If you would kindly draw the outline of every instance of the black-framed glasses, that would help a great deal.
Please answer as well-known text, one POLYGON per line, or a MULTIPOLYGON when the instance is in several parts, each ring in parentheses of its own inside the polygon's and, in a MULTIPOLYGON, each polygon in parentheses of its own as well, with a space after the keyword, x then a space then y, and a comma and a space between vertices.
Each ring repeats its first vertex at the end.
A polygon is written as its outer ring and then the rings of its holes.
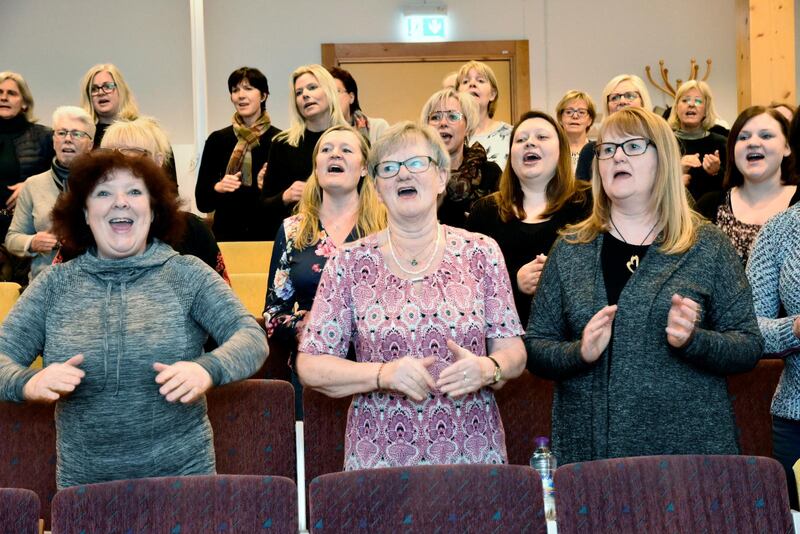
POLYGON ((584 118, 589 114, 588 109, 582 108, 565 108, 562 112, 562 114, 568 117, 573 118, 584 118))
POLYGON ((447 110, 445 111, 437 111, 433 112, 428 115, 428 121, 430 122, 441 123, 444 119, 449 123, 453 124, 458 122, 464 118, 464 114, 460 112, 453 110, 447 110))
POLYGON ((90 95, 95 96, 102 94, 108 94, 112 92, 117 88, 117 84, 114 82, 106 82, 99 85, 91 85, 90 90, 90 95))
POLYGON ((137 147, 102 147, 94 150, 94 152, 118 152, 126 156, 133 157, 151 157, 151 153, 149 150, 137 147))
POLYGON ((374 174, 380 178, 387 179, 395 177, 399 172, 401 167, 405 167, 409 172, 416 174, 425 172, 430 168, 431 164, 435 163, 433 159, 429 156, 415 156, 402 161, 383 161, 378 163, 375 167, 374 174))
POLYGON ((64 139, 69 136, 74 140, 79 140, 87 138, 92 140, 92 137, 86 132, 74 129, 72 130, 60 129, 54 131, 54 135, 59 138, 64 139))
POLYGON ((641 98, 639 92, 635 91, 629 91, 622 93, 613 93, 608 95, 607 101, 610 103, 617 103, 623 100, 630 102, 641 98))
POLYGON ((595 153, 598 160, 604 160, 612 158, 620 147, 627 156, 638 156, 644 154, 649 145, 656 146, 651 140, 644 138, 634 138, 626 140, 622 143, 614 143, 610 142, 600 143, 595 146, 595 153))

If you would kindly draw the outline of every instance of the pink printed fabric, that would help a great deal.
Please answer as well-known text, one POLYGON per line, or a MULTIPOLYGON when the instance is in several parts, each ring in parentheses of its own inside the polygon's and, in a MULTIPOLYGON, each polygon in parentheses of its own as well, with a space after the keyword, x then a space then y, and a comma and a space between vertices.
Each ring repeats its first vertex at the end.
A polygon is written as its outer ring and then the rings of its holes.
MULTIPOLYGON (((329 354, 345 357, 352 338, 359 362, 387 362, 408 355, 423 357, 434 355, 439 359, 428 369, 434 379, 455 360, 445 344, 449 338, 479 356, 486 356, 486 339, 519 336, 523 333, 513 301, 508 274, 499 248, 492 238, 445 226, 446 247, 443 259, 437 270, 416 284, 396 276, 387 267, 374 235, 366 237, 353 247, 340 251, 325 267, 299 350, 312 355, 329 354)), ((419 404, 403 396, 386 392, 374 392, 355 395, 349 410, 345 444, 345 470, 430 464, 505 463, 507 459, 503 427, 492 390, 488 387, 455 400, 436 391, 419 404)))

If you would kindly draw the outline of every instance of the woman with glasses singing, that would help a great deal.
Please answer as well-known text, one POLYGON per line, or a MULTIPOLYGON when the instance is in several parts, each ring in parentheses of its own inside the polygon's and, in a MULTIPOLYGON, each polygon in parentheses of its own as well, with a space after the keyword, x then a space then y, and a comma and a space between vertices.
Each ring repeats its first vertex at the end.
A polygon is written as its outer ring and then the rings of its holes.
POLYGON ((724 173, 724 162, 726 158, 726 146, 727 138, 710 130, 716 123, 717 119, 710 87, 704 81, 691 80, 684 83, 678 88, 668 121, 678 139, 682 156, 681 161, 684 182, 693 198, 697 200, 707 193, 721 190, 724 173))
POLYGON ((497 190, 501 171, 496 164, 488 161, 486 150, 477 142, 468 147, 467 140, 474 131, 479 119, 478 108, 474 98, 465 92, 458 92, 452 89, 443 89, 433 94, 423 108, 420 121, 436 129, 449 152, 450 174, 438 213, 441 223, 463 228, 472 205, 476 200, 497 190))
POLYGON ((122 74, 114 64, 99 64, 90 68, 84 76, 81 83, 82 90, 81 99, 81 104, 94 120, 96 124, 96 134, 94 138, 94 148, 99 147, 106 129, 118 118, 130 120, 136 119, 139 115, 138 107, 134 97, 122 74))
POLYGON ((548 257, 537 289, 525 338, 530 371, 557 381, 553 410, 553 448, 560 462, 568 463, 613 457, 671 454, 738 454, 735 425, 725 375, 749 370, 758 362, 763 344, 754 313, 750 287, 730 241, 717 229, 690 210, 681 177, 679 148, 671 130, 663 119, 643 109, 630 108, 611 115, 602 126, 596 146, 597 161, 592 182, 594 210, 587 220, 566 228, 548 257))
POLYGON ((593 101, 586 92, 574 90, 569 90, 561 99, 556 107, 556 118, 568 137, 572 170, 574 174, 577 165, 580 152, 588 142, 588 133, 595 121, 596 113, 593 101))
MULTIPOLYGON (((16 201, 23 188, 26 178, 46 171, 51 164, 54 155, 52 132, 50 128, 36 123, 34 112, 34 101, 30 90, 24 78, 18 73, 8 71, 0 73, 0 238, 4 239, 11 222, 16 201)), ((2 279, 8 279, 3 274, 2 279)))
POLYGON ((473 132, 469 138, 469 144, 479 143, 486 151, 488 161, 496 163, 501 170, 505 168, 508 155, 508 142, 512 128, 510 124, 494 119, 499 95, 498 81, 494 72, 487 64, 479 61, 470 61, 462 66, 456 75, 456 89, 461 92, 465 92, 472 95, 478 105, 478 119, 473 132))
POLYGON ((262 184, 273 139, 279 130, 272 125, 270 117, 266 110, 266 102, 269 96, 268 80, 260 70, 249 67, 240 67, 228 76, 227 85, 231 102, 235 110, 229 126, 211 133, 206 141, 203 151, 195 191, 196 202, 199 210, 207 213, 214 212, 213 231, 218 241, 252 241, 273 239, 275 235, 263 229, 260 204, 262 184))
POLYGON ((388 215, 388 228, 344 248, 326 264, 300 344, 296 367, 303 384, 333 397, 352 396, 345 439, 345 470, 426 464, 503 463, 507 461, 503 429, 493 391, 522 372, 525 356, 504 259, 493 239, 437 223, 437 197, 445 190, 449 165, 448 150, 434 129, 405 121, 390 128, 377 142, 370 154, 369 167, 388 215), (357 362, 345 360, 350 341, 354 343, 357 362))
MULTIPOLYGON (((628 74, 621 74, 611 79, 604 88, 601 97, 605 107, 606 115, 610 116, 617 111, 629 107, 637 107, 652 110, 652 102, 648 91, 642 79, 636 75, 628 74)), ((593 160, 595 156, 594 141, 589 141, 580 152, 575 172, 578 179, 592 181, 593 160)))
POLYGON ((89 115, 81 108, 70 106, 61 106, 53 114, 52 121, 54 129, 52 143, 56 154, 52 161, 50 170, 28 178, 18 199, 16 208, 5 241, 6 248, 15 255, 32 258, 29 277, 31 281, 44 269, 52 263, 57 251, 58 240, 52 227, 51 212, 58 198, 66 190, 71 162, 79 156, 92 150, 92 139, 95 132, 94 123, 89 115))

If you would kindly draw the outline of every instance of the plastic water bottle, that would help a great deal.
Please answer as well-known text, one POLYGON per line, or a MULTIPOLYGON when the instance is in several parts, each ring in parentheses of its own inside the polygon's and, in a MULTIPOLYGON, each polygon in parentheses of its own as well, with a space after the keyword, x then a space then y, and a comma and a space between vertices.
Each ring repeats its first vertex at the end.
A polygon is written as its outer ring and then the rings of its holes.
POLYGON ((542 481, 543 489, 545 518, 550 521, 554 521, 556 517, 554 494, 553 476, 557 466, 557 461, 555 455, 549 450, 549 438, 542 436, 535 439, 536 448, 530 460, 530 465, 539 472, 542 481))

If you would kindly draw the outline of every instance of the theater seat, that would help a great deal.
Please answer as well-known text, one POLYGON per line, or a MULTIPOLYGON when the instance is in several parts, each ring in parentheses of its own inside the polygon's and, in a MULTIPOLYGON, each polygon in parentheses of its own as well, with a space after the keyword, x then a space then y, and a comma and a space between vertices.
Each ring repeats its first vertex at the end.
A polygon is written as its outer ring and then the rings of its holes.
POLYGON ((530 458, 535 448, 534 439, 538 436, 550 436, 554 385, 553 381, 543 379, 525 370, 519 377, 511 380, 499 390, 495 392, 495 396, 504 426, 509 463, 519 465, 529 465, 530 458))
POLYGON ((14 282, 0 282, 0 324, 4 320, 8 313, 20 296, 21 286, 14 282))
POLYGON ((749 372, 727 376, 728 390, 733 406, 741 454, 772 457, 772 434, 770 408, 772 399, 784 366, 783 361, 779 359, 763 359, 749 372))
POLYGON ((222 253, 229 273, 268 273, 273 246, 274 241, 258 241, 256 242, 219 242, 218 244, 222 253))
POLYGON ((15 488, 0 488, 0 533, 38 534, 39 530, 40 504, 38 496, 33 491, 15 488))

